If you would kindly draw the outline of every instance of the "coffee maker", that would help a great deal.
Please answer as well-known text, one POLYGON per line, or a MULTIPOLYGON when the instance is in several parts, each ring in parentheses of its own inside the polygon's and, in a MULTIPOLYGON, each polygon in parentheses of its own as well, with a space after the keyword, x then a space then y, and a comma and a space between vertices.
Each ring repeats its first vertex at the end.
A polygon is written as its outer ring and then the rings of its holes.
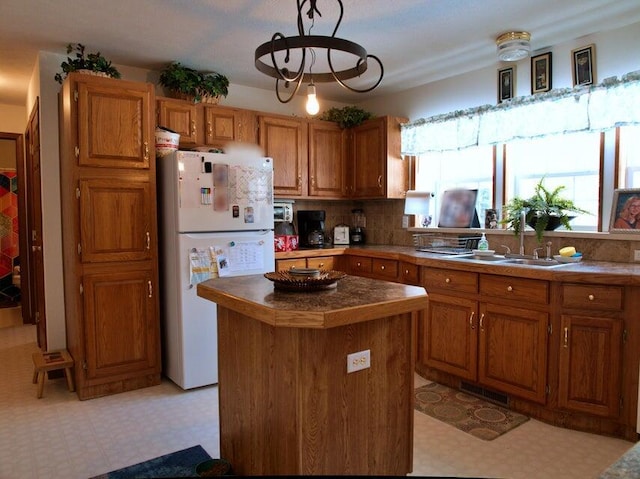
POLYGON ((319 248, 324 247, 325 233, 325 210, 300 210, 296 212, 298 227, 298 232, 300 245, 304 247, 314 247, 319 248))

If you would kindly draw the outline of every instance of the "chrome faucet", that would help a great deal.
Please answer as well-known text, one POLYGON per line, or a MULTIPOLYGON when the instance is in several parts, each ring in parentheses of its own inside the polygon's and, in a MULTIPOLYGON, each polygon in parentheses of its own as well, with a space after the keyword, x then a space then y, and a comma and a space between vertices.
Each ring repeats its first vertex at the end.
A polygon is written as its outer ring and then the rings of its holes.
POLYGON ((520 221, 519 235, 520 243, 520 247, 519 254, 523 256, 525 255, 524 238, 524 231, 526 223, 526 212, 523 208, 523 210, 521 210, 520 221))

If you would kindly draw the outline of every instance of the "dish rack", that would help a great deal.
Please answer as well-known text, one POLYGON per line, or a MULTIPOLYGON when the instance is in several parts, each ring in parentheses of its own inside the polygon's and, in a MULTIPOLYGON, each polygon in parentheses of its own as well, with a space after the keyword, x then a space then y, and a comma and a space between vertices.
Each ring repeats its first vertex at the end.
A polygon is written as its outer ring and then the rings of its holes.
POLYGON ((445 236, 435 233, 421 233, 413 235, 414 245, 417 251, 426 252, 446 254, 471 254, 472 250, 477 248, 478 242, 481 236, 471 236, 467 235, 455 237, 456 236, 445 236))

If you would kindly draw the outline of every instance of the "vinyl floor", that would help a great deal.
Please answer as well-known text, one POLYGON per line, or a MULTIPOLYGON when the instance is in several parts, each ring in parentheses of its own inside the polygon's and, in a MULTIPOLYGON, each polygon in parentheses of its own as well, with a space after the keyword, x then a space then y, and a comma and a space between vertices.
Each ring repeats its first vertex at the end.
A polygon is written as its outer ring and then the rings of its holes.
MULTIPOLYGON (((199 444, 213 457, 219 457, 218 398, 216 386, 211 386, 185 392, 168 380, 155 387, 80 402, 74 393, 68 392, 64 379, 46 380, 43 399, 36 399, 36 385, 32 384, 32 368, 31 353, 36 350, 35 326, 10 325, 0 328, 0 479, 46 478, 83 479, 199 444)), ((414 421, 414 476, 447 476, 528 479, 542 478, 585 479, 594 478, 631 447, 633 442, 553 427, 533 419, 493 441, 483 441, 416 411, 414 421)), ((416 388, 426 383, 424 379, 416 375, 416 388)))

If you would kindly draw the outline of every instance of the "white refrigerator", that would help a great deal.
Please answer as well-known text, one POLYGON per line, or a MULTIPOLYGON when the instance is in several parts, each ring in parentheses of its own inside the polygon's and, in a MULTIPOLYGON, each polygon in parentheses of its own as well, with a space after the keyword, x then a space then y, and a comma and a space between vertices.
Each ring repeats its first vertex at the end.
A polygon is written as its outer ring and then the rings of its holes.
POLYGON ((209 278, 257 274, 274 271, 275 267, 273 234, 273 159, 240 152, 227 154, 178 151, 158 160, 159 209, 162 293, 161 301, 163 372, 183 390, 218 383, 218 371, 216 304, 197 296, 196 284, 209 278))

